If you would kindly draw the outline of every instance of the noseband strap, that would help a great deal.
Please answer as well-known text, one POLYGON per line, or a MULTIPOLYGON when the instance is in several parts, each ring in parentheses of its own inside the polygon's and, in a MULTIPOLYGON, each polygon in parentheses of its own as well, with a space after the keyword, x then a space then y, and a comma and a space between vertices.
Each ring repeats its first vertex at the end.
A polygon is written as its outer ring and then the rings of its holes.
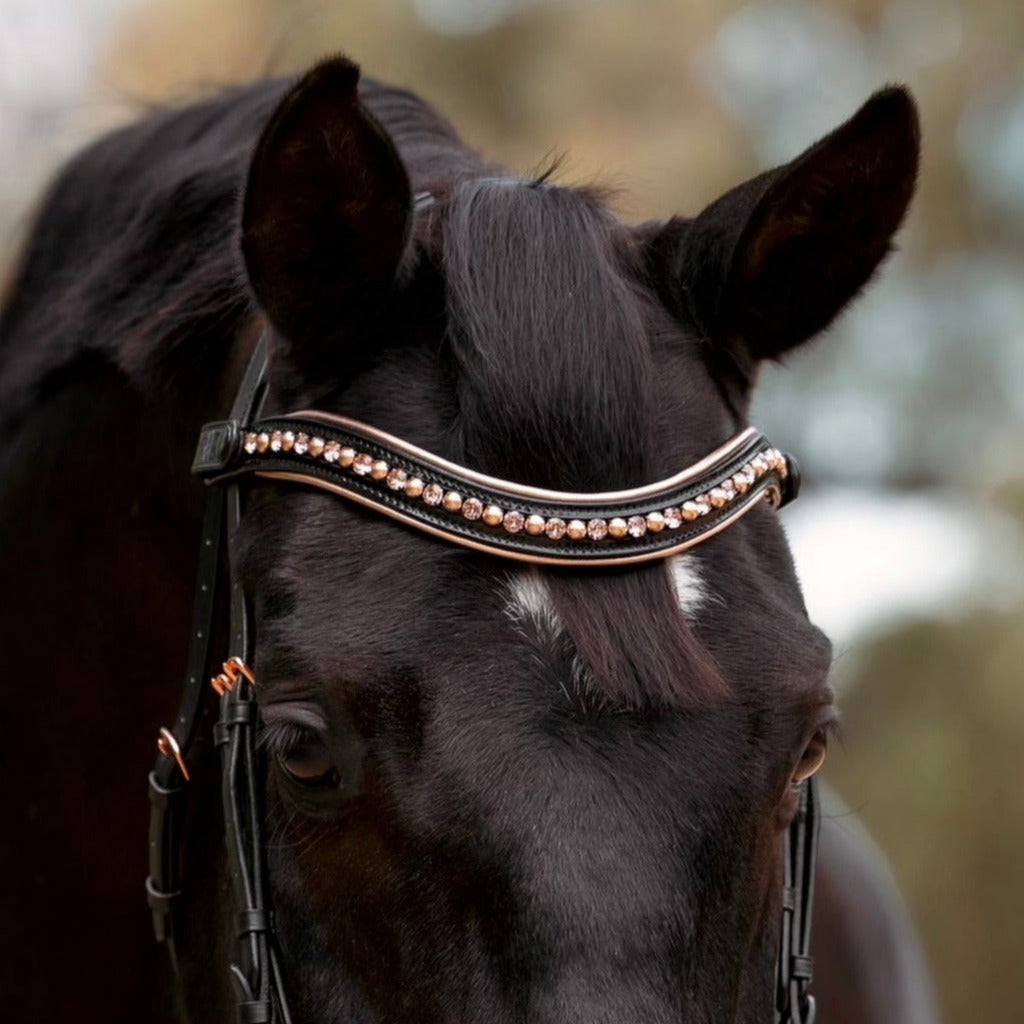
MULTIPOLYGON (((145 884, 157 940, 166 943, 176 972, 177 907, 181 899, 181 837, 191 749, 200 727, 209 672, 224 540, 235 534, 243 511, 241 481, 249 476, 317 487, 367 507, 435 537, 494 556, 538 564, 600 567, 664 559, 713 537, 765 500, 777 508, 796 496, 800 477, 794 460, 772 447, 759 431, 749 428, 694 464, 664 480, 633 489, 598 493, 561 492, 505 481, 456 464, 365 424, 314 410, 260 420, 268 363, 267 339, 263 336, 256 346, 228 420, 208 424, 202 431, 192 471, 209 482, 184 696, 173 729, 161 729, 157 762, 150 776, 150 873, 145 884)), ((238 1024, 291 1024, 273 924, 263 842, 262 769, 256 737, 259 715, 251 661, 252 639, 245 599, 234 572, 228 572, 231 657, 213 683, 220 700, 213 740, 221 752, 222 792, 235 912, 236 955, 229 968, 236 992, 238 1024)), ((814 1000, 808 995, 810 923, 817 838, 817 795, 813 778, 801 785, 800 807, 786 841, 783 918, 775 1012, 776 1024, 814 1024, 814 1000)))

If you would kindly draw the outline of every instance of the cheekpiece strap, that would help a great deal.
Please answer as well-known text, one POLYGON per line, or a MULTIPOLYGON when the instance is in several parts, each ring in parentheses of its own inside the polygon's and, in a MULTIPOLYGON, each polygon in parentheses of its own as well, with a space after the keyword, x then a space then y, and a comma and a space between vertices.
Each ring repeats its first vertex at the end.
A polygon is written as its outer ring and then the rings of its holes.
POLYGON ((204 429, 193 471, 213 482, 243 474, 313 486, 341 496, 449 542, 505 558, 548 565, 601 566, 642 562, 682 552, 719 532, 764 499, 779 507, 797 495, 799 476, 795 461, 775 448, 754 428, 747 429, 694 465, 665 480, 630 490, 572 493, 521 485, 460 466, 358 421, 316 411, 306 411, 264 419, 240 426, 235 422, 211 423, 204 429))

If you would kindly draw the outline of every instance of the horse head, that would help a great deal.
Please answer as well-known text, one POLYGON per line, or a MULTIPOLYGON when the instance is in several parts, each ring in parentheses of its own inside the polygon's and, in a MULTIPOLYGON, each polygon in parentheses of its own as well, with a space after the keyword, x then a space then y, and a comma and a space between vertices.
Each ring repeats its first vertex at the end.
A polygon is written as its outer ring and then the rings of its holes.
MULTIPOLYGON (((835 718, 826 638, 809 622, 777 511, 766 502, 692 550, 645 563, 606 567, 529 565, 443 542, 320 490, 257 479, 233 541, 233 569, 252 611, 265 783, 267 869, 285 978, 296 1019, 322 1022, 762 1022, 772 1017, 781 901, 781 839, 796 811, 795 785, 816 769, 835 718)), ((695 463, 745 428, 758 369, 818 335, 861 288, 889 251, 915 186, 918 146, 916 110, 904 90, 887 88, 797 159, 729 191, 697 216, 627 227, 615 218, 600 191, 514 178, 473 158, 436 117, 426 126, 359 82, 357 68, 341 59, 322 64, 292 87, 271 117, 253 154, 240 215, 243 265, 270 332, 268 412, 308 408, 361 421, 461 466, 531 487, 593 493, 641 487, 695 463)))

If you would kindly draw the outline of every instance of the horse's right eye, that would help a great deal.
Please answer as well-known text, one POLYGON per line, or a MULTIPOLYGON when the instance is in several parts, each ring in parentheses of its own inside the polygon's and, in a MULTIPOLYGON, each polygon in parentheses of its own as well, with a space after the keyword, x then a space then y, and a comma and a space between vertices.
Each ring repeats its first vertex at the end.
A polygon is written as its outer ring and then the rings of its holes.
POLYGON ((291 781, 306 787, 336 787, 338 783, 338 774, 332 758, 323 741, 317 738, 312 738, 284 752, 277 755, 278 764, 291 781))

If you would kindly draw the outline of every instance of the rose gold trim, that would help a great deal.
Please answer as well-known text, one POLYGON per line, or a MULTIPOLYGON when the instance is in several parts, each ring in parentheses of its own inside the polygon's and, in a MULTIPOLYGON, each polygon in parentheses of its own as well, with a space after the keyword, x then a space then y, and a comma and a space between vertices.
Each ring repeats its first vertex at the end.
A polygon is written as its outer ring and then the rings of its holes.
POLYGON ((762 499, 766 489, 755 484, 733 511, 717 521, 713 526, 670 547, 651 550, 628 556, 613 556, 597 558, 580 558, 534 555, 506 548, 498 539, 492 544, 482 543, 439 528, 331 482, 296 472, 256 470, 253 475, 264 478, 302 483, 342 496, 431 535, 461 546, 491 555, 517 561, 535 564, 582 567, 634 564, 666 558, 691 548, 720 532, 744 515, 762 499))
POLYGON ((164 756, 174 759, 186 782, 190 782, 190 774, 186 765, 179 745, 173 734, 167 728, 160 728, 157 743, 159 752, 164 756))
POLYGON ((316 410, 300 410, 283 418, 313 420, 355 433, 447 474, 473 482, 482 487, 503 492, 522 499, 583 506, 639 501, 669 489, 678 488, 710 471, 715 466, 726 461, 761 434, 755 427, 749 427, 697 462, 671 477, 632 489, 603 492, 565 492, 529 486, 490 476, 451 462, 392 435, 357 421, 316 410))

